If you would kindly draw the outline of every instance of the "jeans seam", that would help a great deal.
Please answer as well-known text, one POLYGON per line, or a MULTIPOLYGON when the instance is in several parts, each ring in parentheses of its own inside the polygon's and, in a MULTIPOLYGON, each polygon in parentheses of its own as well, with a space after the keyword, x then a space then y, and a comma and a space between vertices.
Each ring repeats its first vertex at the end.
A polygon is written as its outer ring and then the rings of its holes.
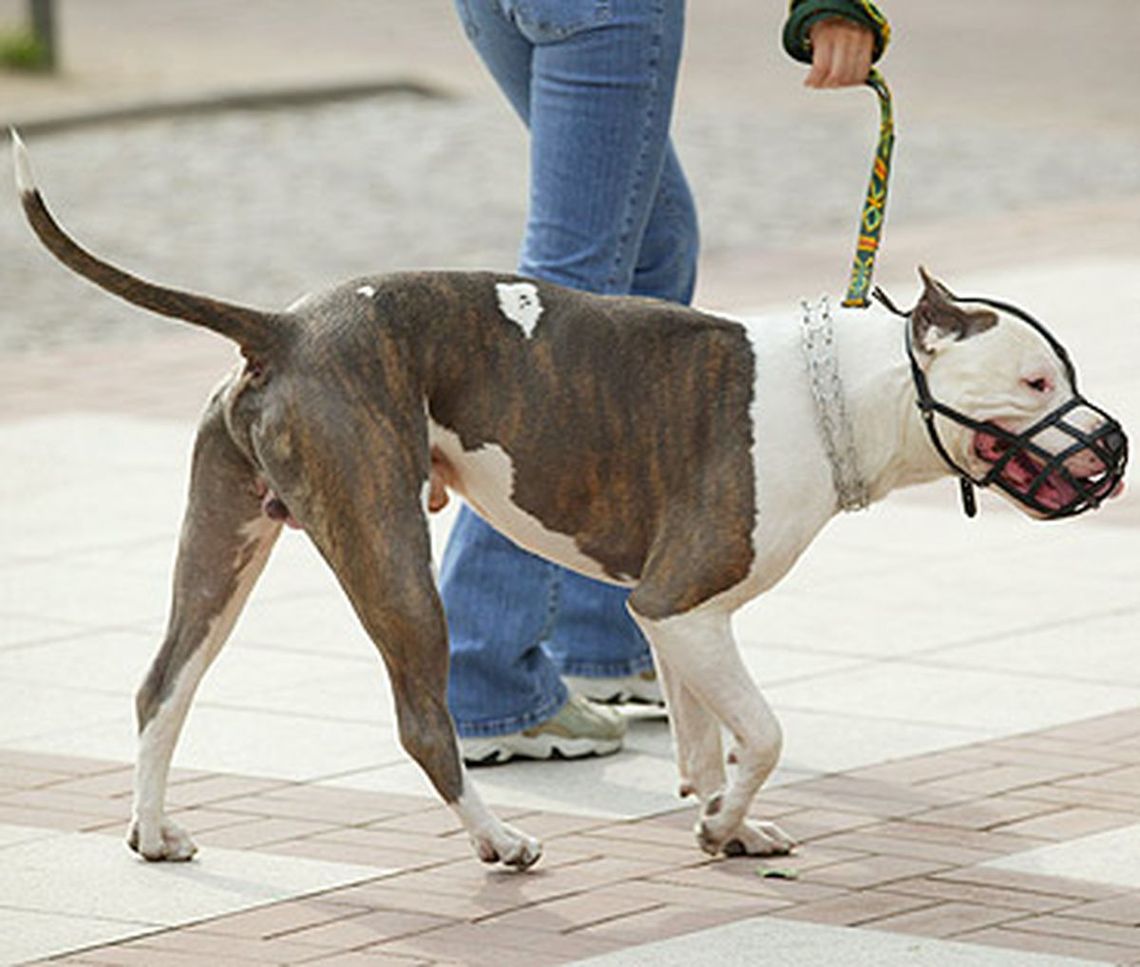
POLYGON ((542 643, 549 639, 555 628, 561 600, 561 576, 554 566, 548 564, 550 577, 546 619, 532 647, 541 647, 542 643))
POLYGON ((633 222, 633 213, 638 192, 643 189, 649 142, 649 133, 656 115, 657 106, 653 95, 660 83, 660 71, 661 51, 664 40, 664 0, 658 0, 655 6, 656 19, 653 40, 649 47, 648 70, 650 95, 641 128, 641 141, 634 170, 634 185, 626 200, 622 231, 619 237, 614 259, 606 287, 609 291, 616 288, 623 261, 624 251, 632 234, 633 222))

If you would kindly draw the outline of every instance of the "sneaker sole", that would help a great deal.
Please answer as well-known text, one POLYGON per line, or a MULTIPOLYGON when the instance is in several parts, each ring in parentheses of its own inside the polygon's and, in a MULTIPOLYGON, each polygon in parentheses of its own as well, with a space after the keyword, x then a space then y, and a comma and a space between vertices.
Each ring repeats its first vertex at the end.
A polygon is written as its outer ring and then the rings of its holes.
POLYGON ((594 702, 607 705, 626 704, 664 707, 664 700, 642 696, 626 690, 619 690, 608 694, 593 694, 583 691, 576 693, 594 702))
POLYGON ((572 692, 595 703, 606 705, 625 704, 664 707, 664 698, 658 693, 647 695, 631 687, 619 687, 608 690, 598 689, 596 680, 586 678, 566 677, 564 679, 572 692))
POLYGON ((508 745, 497 739, 463 740, 461 744, 462 758, 467 765, 493 765, 507 762, 514 758, 545 760, 558 758, 569 759, 608 755, 619 751, 622 746, 622 740, 575 739, 546 735, 532 737, 513 738, 508 745))

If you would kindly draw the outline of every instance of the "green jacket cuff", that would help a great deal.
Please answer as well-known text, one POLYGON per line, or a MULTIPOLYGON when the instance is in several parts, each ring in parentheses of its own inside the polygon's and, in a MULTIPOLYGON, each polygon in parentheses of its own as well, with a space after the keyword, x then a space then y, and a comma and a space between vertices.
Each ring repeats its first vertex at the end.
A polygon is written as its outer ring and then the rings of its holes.
POLYGON ((890 26, 886 18, 870 0, 791 0, 789 16, 783 31, 783 47, 794 59, 811 64, 812 54, 809 36, 812 25, 821 19, 838 16, 854 21, 871 29, 875 38, 873 62, 877 62, 886 49, 890 39, 890 26))

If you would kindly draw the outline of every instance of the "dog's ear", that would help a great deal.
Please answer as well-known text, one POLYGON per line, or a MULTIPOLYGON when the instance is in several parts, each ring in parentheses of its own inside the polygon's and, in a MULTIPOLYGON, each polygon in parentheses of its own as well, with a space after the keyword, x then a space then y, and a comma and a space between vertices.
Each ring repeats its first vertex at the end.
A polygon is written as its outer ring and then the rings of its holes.
POLYGON ((968 309, 959 304, 944 285, 920 267, 919 272, 924 284, 924 290, 911 315, 912 338, 914 346, 927 356, 933 356, 941 346, 968 338, 991 328, 998 323, 998 314, 991 309, 968 309))

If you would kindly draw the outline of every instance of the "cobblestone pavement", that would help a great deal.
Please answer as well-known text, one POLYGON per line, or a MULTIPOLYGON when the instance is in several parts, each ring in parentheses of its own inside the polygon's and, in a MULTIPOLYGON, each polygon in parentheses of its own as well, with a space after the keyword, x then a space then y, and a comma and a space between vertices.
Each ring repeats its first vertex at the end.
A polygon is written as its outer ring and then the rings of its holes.
MULTIPOLYGON (((123 104, 182 102, 238 91, 303 90, 364 79, 420 82, 456 96, 445 99, 390 97, 345 104, 119 124, 35 136, 31 143, 49 199, 80 237, 145 274, 274 307, 315 286, 361 273, 411 266, 511 267, 521 224, 526 159, 522 133, 464 42, 445 0, 328 0, 317 22, 303 0, 252 0, 237 10, 222 0, 191 0, 170 8, 136 0, 110 0, 98 6, 58 0, 68 73, 57 82, 0 76, 0 121, 65 115, 123 104)), ((1134 249, 1135 211, 1140 199, 1140 119, 1135 110, 1137 60, 1128 55, 1140 8, 1128 0, 1101 0, 1094 17, 1069 4, 1009 0, 998 7, 973 0, 953 5, 921 0, 896 13, 898 40, 886 65, 897 94, 900 133, 881 278, 909 283, 918 259, 942 269, 1134 249)), ((877 111, 869 93, 805 94, 775 42, 781 6, 742 0, 693 7, 676 133, 700 203, 704 243, 702 304, 724 307, 770 303, 843 285, 876 127, 877 111)), ((170 327, 64 280, 32 243, 11 205, 0 205, 0 353, 88 340, 137 339, 170 327)), ((0 22, 16 17, 18 0, 0 0, 0 22)), ((0 198, 9 177, 7 162, 0 162, 0 198)))
MULTIPOLYGON (((519 124, 494 102, 475 98, 444 99, 392 96, 306 109, 227 112, 211 116, 119 124, 37 136, 30 143, 43 191, 64 222, 98 251, 150 277, 257 304, 281 307, 316 286, 367 273, 409 267, 512 267, 522 219, 526 153, 519 124)), ((831 270, 811 287, 842 283, 875 131, 874 100, 868 94, 843 118, 812 126, 786 113, 731 110, 681 119, 679 145, 700 197, 705 262, 714 265, 745 251, 759 268, 808 239, 836 239, 831 270)), ((1078 141, 1055 131, 982 123, 948 136, 937 124, 919 123, 907 128, 898 151, 888 233, 958 220, 971 213, 1012 220, 1050 207, 1080 186, 1082 205, 1140 196, 1140 132, 1103 131, 1078 141), (1097 178, 1086 178, 1091 159, 1095 159, 1097 178)), ((130 311, 62 274, 36 246, 13 205, 0 210, 0 352, 95 340, 134 339, 172 324, 130 311)), ((773 302, 761 289, 752 299, 773 302)))

